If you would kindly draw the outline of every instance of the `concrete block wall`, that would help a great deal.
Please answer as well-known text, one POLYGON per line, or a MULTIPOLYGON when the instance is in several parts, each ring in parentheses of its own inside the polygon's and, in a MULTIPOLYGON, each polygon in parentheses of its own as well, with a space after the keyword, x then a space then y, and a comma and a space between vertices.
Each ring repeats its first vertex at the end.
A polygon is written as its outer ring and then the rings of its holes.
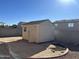
POLYGON ((12 28, 6 27, 8 28, 0 28, 0 37, 7 36, 17 36, 21 35, 21 28, 12 28))

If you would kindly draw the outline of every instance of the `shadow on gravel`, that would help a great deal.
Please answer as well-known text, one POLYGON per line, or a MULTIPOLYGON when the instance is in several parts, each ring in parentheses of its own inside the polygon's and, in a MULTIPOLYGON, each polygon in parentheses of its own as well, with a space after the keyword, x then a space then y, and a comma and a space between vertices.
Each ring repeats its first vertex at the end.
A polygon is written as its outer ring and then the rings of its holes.
POLYGON ((79 51, 79 44, 73 43, 68 43, 60 41, 53 41, 53 44, 55 44, 63 46, 67 48, 69 48, 69 50, 74 51, 79 51))

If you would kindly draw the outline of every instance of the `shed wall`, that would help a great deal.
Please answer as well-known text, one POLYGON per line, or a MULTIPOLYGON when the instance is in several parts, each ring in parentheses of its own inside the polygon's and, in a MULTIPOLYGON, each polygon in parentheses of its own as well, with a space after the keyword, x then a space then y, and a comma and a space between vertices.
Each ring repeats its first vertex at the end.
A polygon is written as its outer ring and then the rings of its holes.
POLYGON ((35 42, 39 39, 38 32, 39 32, 38 25, 23 25, 25 26, 21 26, 23 27, 22 31, 23 39, 28 40, 30 42, 35 42), (25 31, 24 33, 24 27, 28 28, 27 29, 26 33, 25 31))
POLYGON ((28 29, 27 30, 25 33, 24 31, 24 27, 29 28, 27 27, 29 26, 22 26, 22 35, 23 39, 28 40, 28 35, 27 34, 28 29))
POLYGON ((54 40, 54 29, 52 23, 50 21, 46 21, 46 22, 41 23, 39 29, 39 34, 40 38, 38 42, 44 42, 54 40))

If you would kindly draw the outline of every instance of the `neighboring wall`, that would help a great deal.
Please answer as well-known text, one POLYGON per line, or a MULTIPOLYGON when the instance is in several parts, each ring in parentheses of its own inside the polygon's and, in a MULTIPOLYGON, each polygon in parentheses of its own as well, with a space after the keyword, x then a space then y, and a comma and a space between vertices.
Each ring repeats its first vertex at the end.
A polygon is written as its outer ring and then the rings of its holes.
POLYGON ((0 37, 7 36, 17 36, 21 35, 21 28, 17 27, 19 28, 15 28, 5 27, 4 28, 0 28, 0 37))
POLYGON ((64 23, 66 22, 59 23, 61 22, 57 23, 54 23, 59 25, 57 26, 55 26, 55 30, 56 28, 55 33, 55 39, 62 42, 69 43, 77 43, 75 44, 79 43, 79 22, 72 22, 74 23, 74 27, 68 27, 68 24, 71 22, 67 23, 69 22, 64 23))

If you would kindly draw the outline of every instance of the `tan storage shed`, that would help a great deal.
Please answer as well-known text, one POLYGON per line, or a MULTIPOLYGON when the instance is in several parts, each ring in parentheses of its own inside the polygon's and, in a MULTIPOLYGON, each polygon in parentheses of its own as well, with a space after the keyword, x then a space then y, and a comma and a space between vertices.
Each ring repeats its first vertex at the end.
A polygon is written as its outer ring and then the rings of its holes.
POLYGON ((38 43, 43 42, 54 40, 54 29, 51 21, 47 19, 46 20, 34 21, 26 23, 22 25, 22 33, 23 39, 28 40, 30 42, 34 42, 38 43))

